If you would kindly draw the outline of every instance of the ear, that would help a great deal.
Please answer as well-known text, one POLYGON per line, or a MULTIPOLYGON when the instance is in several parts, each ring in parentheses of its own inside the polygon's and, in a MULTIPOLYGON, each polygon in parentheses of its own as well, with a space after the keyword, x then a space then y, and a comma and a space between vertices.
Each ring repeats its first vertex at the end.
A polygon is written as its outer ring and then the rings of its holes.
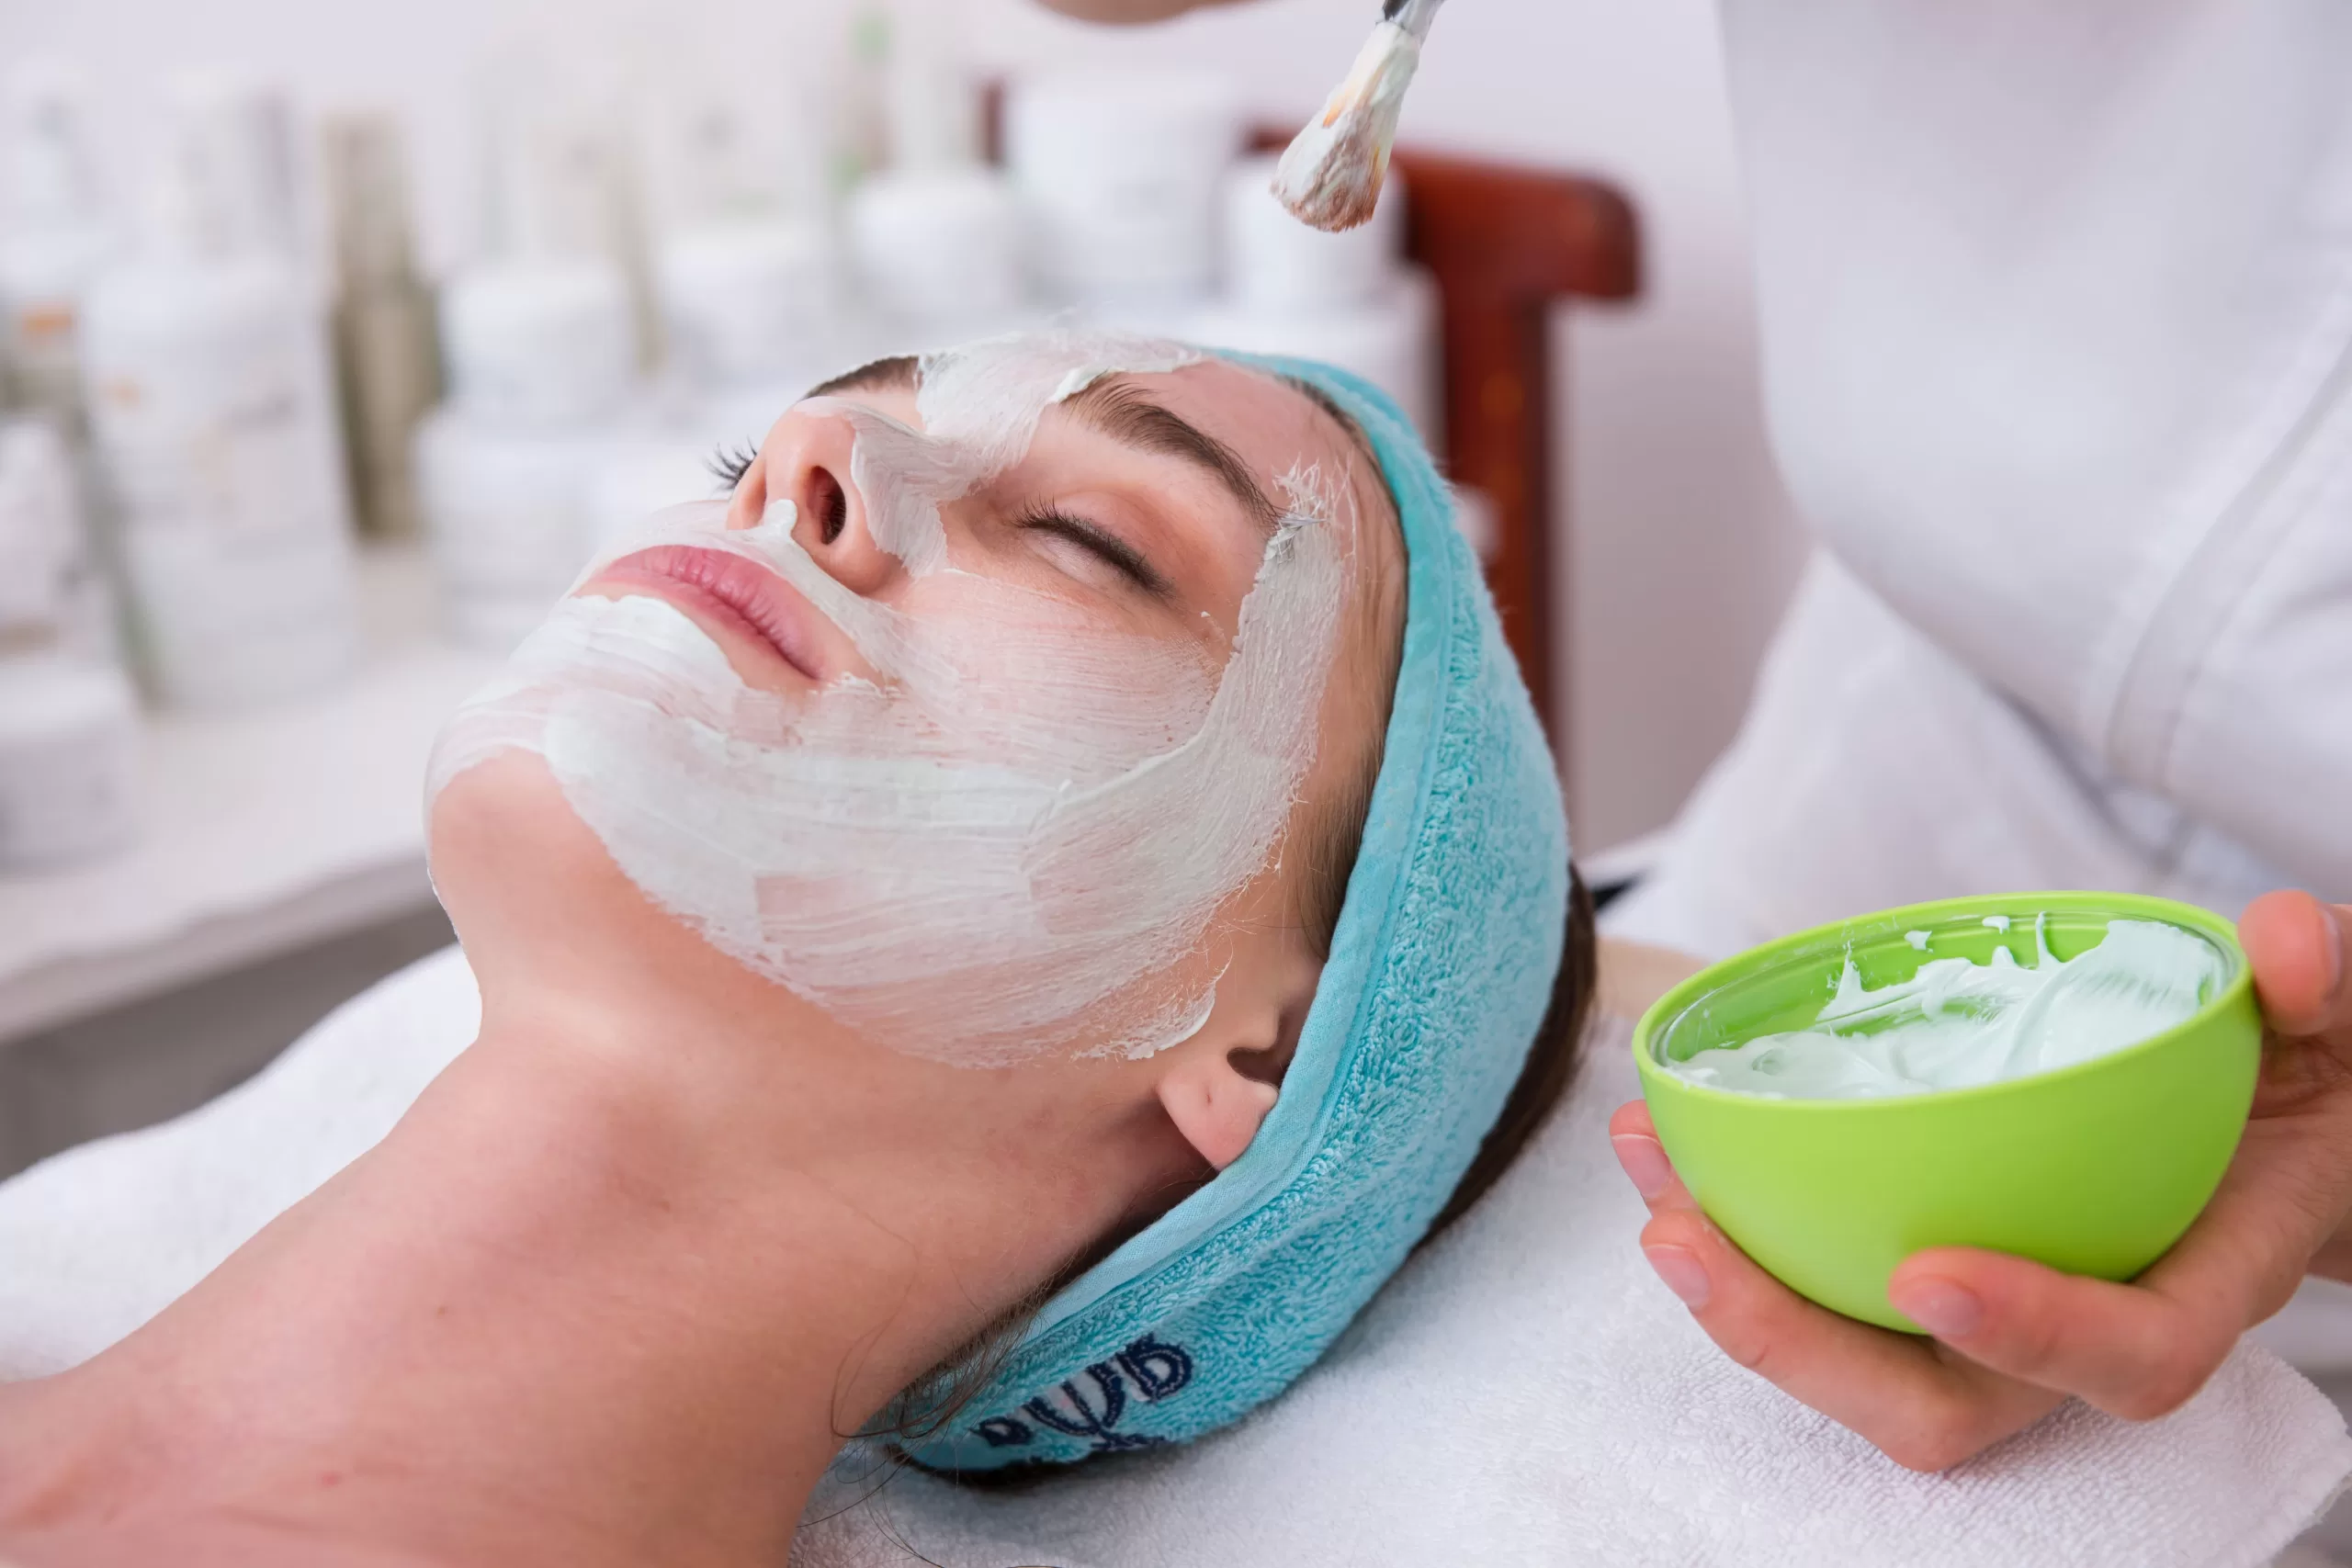
MULTIPOLYGON (((1218 971, 1210 1015, 1191 1037, 1150 1060, 1159 1103, 1180 1135, 1211 1168, 1221 1171, 1240 1156, 1272 1111, 1321 975, 1322 961, 1309 952, 1294 921, 1235 942, 1218 971)), ((1270 879, 1261 896, 1279 913, 1287 890, 1270 879)), ((1261 908, 1250 916, 1262 926, 1273 924, 1279 917, 1261 908)))
POLYGON ((1246 1076, 1233 1065, 1231 1051, 1201 1050, 1184 1053, 1159 1079, 1156 1089, 1162 1107, 1181 1134, 1212 1168, 1222 1171, 1244 1152, 1278 1098, 1276 1086, 1246 1076))

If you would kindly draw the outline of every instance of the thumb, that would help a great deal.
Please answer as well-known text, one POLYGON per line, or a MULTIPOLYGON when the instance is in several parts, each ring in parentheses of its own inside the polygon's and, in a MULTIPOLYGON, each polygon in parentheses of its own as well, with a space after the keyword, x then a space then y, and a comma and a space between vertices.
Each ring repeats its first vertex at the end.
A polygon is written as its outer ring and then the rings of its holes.
POLYGON ((2296 1037, 2352 1032, 2352 907, 2328 905, 2301 890, 2280 890, 2262 895, 2247 906, 2238 923, 2239 939, 2248 957, 2257 995, 2269 1026, 2280 1034, 2296 1037))

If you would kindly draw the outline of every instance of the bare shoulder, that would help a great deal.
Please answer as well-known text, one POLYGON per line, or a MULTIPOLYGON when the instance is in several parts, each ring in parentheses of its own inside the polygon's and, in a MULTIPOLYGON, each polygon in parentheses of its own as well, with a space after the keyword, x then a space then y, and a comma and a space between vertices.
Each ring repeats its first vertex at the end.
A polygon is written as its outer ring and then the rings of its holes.
POLYGON ((1608 1015, 1634 1021, 1670 988, 1705 966, 1705 960, 1680 951, 1603 936, 1598 943, 1599 1010, 1608 1015))

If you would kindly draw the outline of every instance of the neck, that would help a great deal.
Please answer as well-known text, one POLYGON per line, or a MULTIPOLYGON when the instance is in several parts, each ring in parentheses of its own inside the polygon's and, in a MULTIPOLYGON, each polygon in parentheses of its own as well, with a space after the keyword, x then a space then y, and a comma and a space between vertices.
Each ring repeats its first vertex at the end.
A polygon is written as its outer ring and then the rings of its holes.
POLYGON ((726 1007, 658 1022, 614 1007, 503 1005, 494 996, 481 1036, 380 1145, 263 1233, 152 1325, 80 1370, 17 1391, 0 1408, 0 1547, 13 1525, 70 1533, 91 1518, 186 1544, 218 1534, 236 1562, 356 1562, 718 1563, 783 1561, 805 1498, 848 1435, 1118 1219, 1103 1194, 1134 1186, 1059 1156, 1080 1145, 1035 1089, 990 1074, 962 1074, 965 1095, 1001 1089, 1036 1102, 1013 1136, 979 1137, 977 1118, 912 1118, 908 1080, 956 1072, 864 1048, 848 1072, 840 1043, 745 1036, 726 1007))

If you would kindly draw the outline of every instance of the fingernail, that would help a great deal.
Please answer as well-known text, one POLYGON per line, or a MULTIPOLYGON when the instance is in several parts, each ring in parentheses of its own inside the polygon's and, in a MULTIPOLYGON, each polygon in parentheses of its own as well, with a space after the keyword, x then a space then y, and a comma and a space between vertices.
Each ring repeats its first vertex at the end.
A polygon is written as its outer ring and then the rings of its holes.
POLYGON ((1645 1254, 1658 1277, 1685 1305, 1695 1311, 1705 1304, 1711 1292, 1711 1285, 1705 1267, 1692 1252, 1671 1245, 1644 1247, 1645 1254))
POLYGON ((2342 908, 2321 901, 2318 906, 2328 929, 2328 940, 2323 943, 2328 978, 2323 996, 2332 999, 2338 996, 2345 983, 2344 965, 2345 932, 2342 908))
POLYGON ((1935 1337, 1947 1340, 1965 1337, 1978 1327, 1984 1313, 1979 1297, 1965 1288, 1944 1279, 1931 1278, 1911 1281, 1889 1293, 1894 1305, 1935 1337))
POLYGON ((1673 1180, 1672 1168, 1660 1145, 1654 1139, 1637 1134, 1611 1135, 1611 1142, 1623 1169, 1645 1200, 1654 1199, 1666 1190, 1673 1180))

